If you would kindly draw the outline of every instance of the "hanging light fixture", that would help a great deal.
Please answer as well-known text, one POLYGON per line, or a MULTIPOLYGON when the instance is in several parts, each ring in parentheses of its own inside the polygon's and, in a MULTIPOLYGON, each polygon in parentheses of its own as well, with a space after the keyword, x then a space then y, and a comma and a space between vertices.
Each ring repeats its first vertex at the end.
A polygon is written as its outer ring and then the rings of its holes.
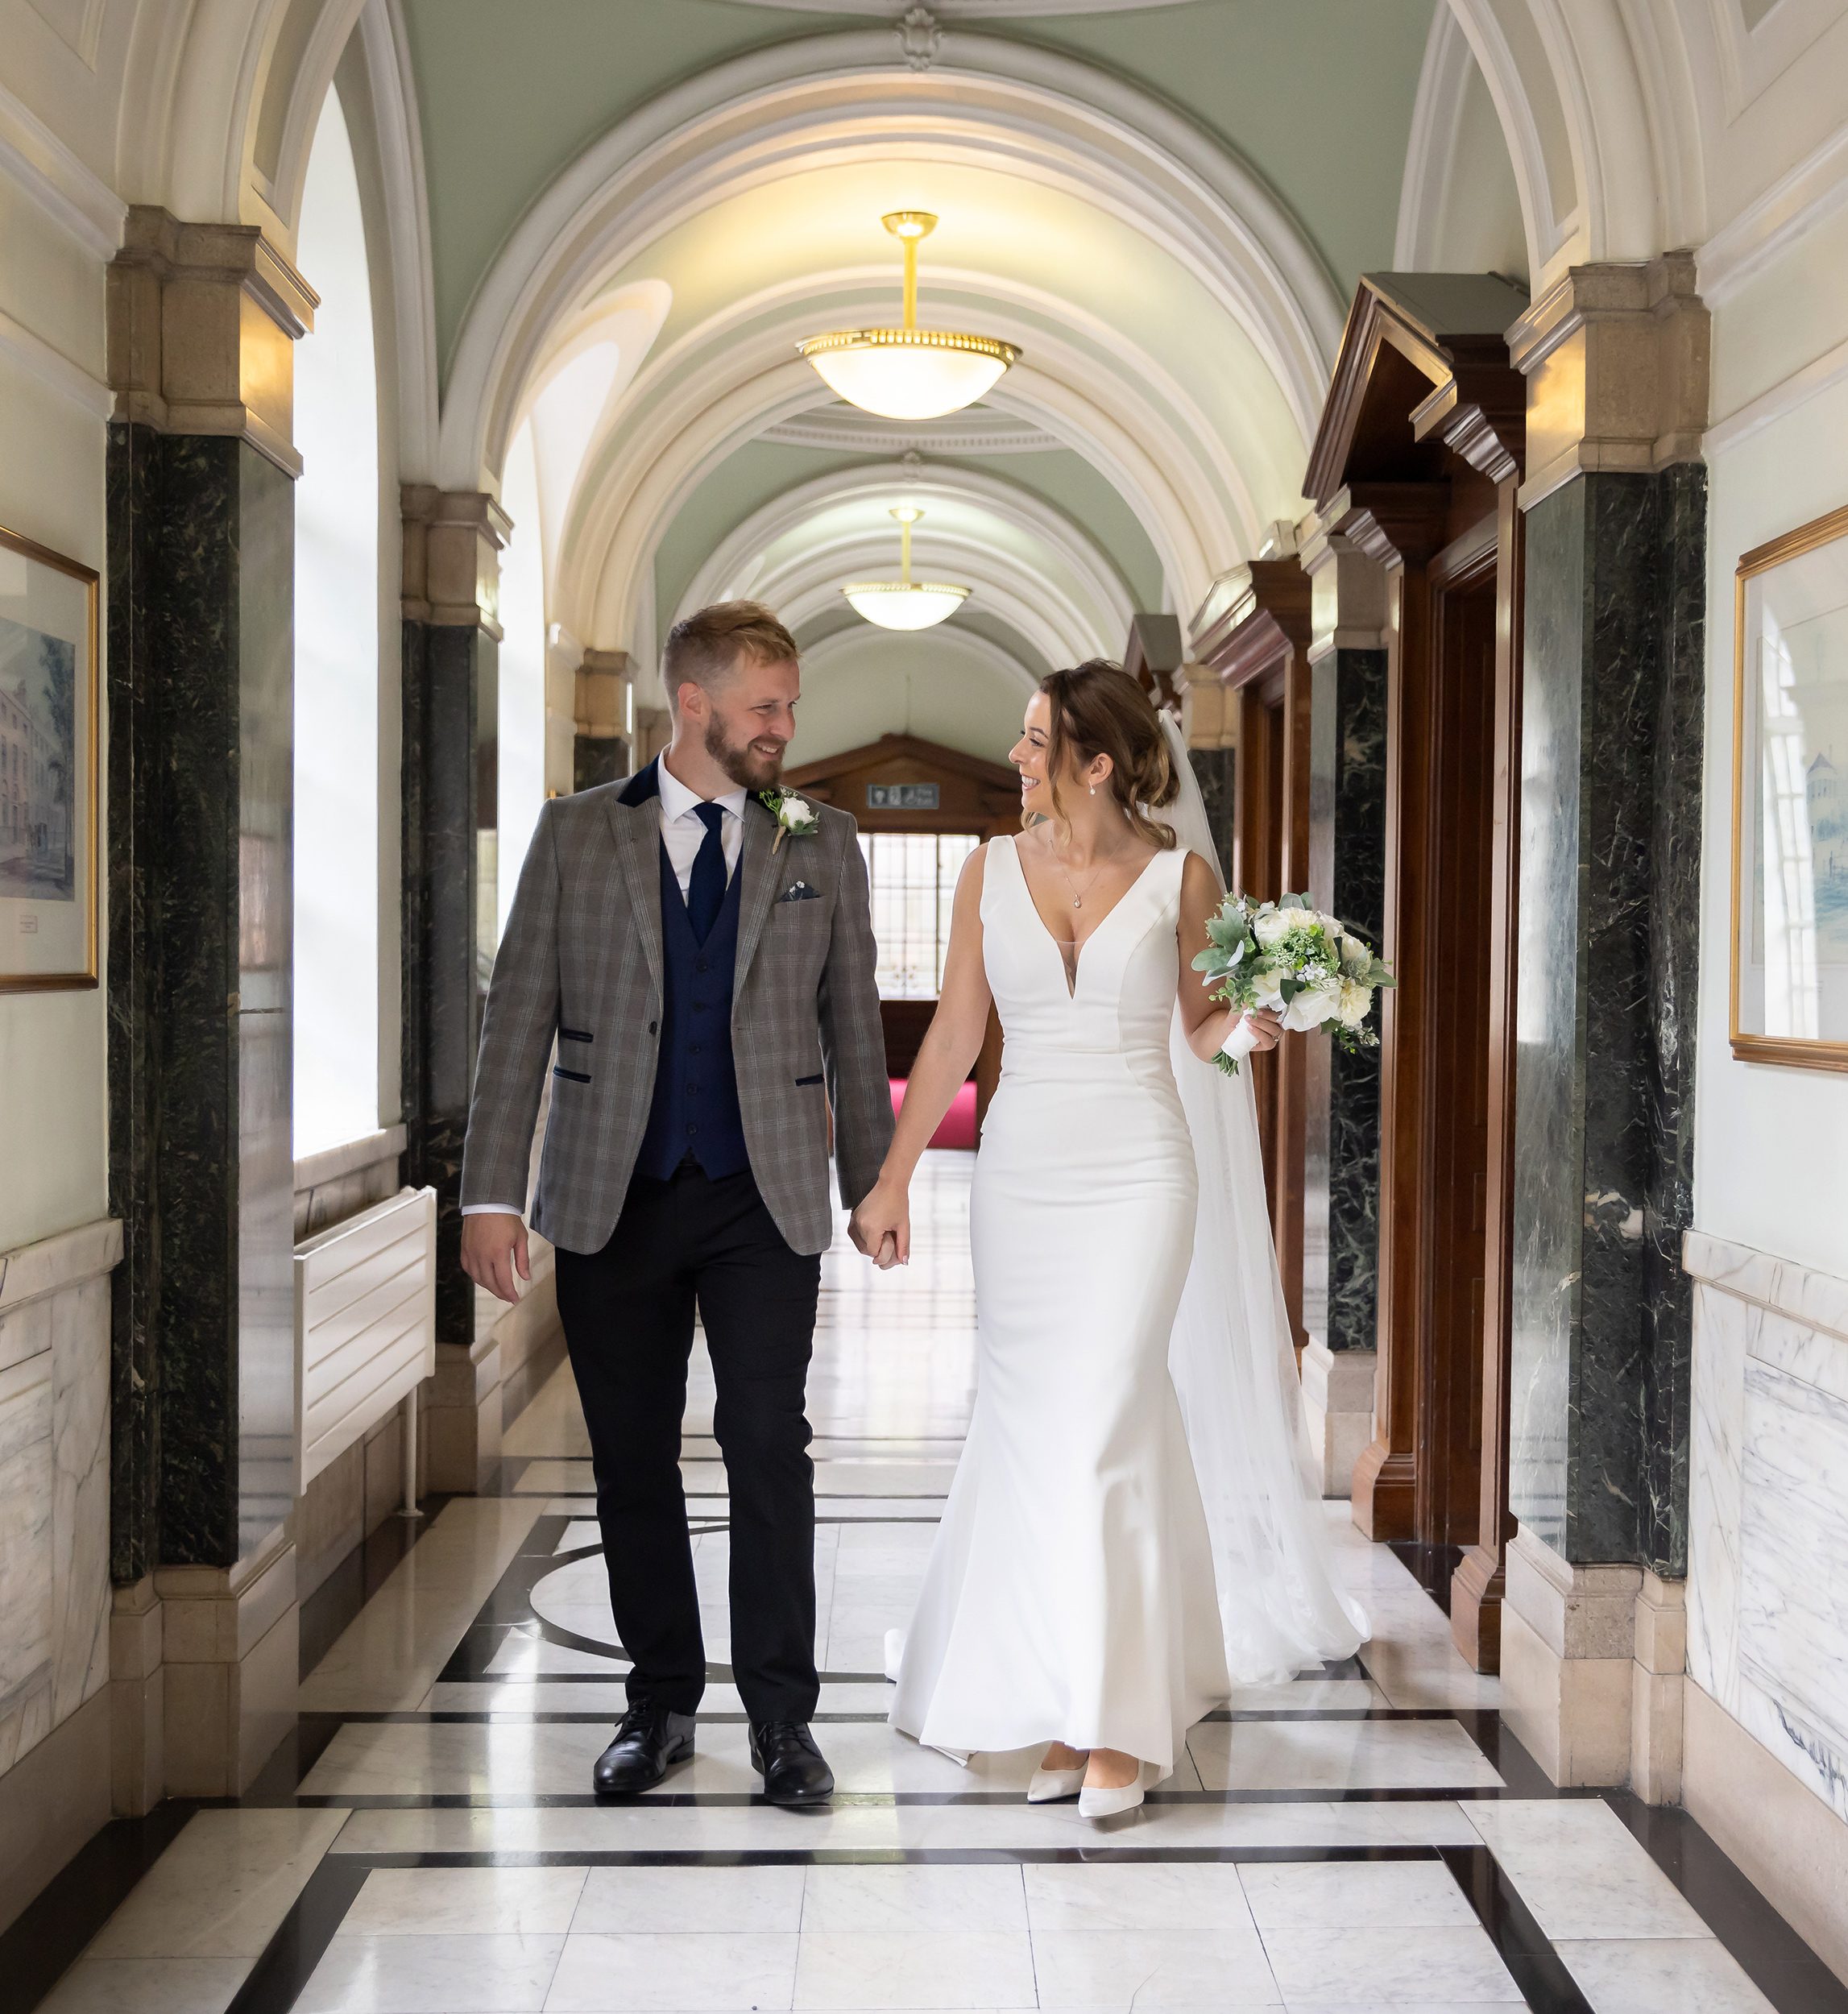
POLYGON ((883 226, 901 241, 904 254, 904 325, 835 331, 808 338, 797 347, 839 397, 864 410, 896 420, 921 420, 940 416, 963 408, 986 393, 1021 354, 1017 347, 997 338, 918 328, 916 319, 918 244, 936 226, 937 217, 922 211, 897 211, 882 217, 883 226))
POLYGON ((895 631, 918 631, 938 624, 955 611, 971 591, 967 586, 939 582, 914 582, 911 578, 911 526, 925 514, 914 505, 894 508, 890 513, 899 522, 901 532, 901 579, 849 582, 840 591, 858 614, 876 626, 895 631))

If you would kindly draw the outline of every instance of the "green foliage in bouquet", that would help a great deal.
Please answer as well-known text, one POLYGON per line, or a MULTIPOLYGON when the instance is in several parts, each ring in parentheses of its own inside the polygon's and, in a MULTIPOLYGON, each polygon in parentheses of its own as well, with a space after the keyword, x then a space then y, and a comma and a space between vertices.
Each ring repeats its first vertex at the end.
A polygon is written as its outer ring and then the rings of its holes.
MULTIPOLYGON (((1393 974, 1365 941, 1330 915, 1314 910, 1303 895, 1286 894, 1279 902, 1257 901, 1245 895, 1229 895, 1208 926, 1208 947, 1191 961, 1214 998, 1241 1014, 1263 1009, 1278 1013, 1287 1030, 1328 1026, 1332 1037, 1347 1051, 1378 1046, 1378 1035, 1367 1023, 1376 989, 1396 984, 1393 974)), ((1238 1060, 1223 1052, 1215 1059, 1223 1071, 1236 1075, 1238 1060)))

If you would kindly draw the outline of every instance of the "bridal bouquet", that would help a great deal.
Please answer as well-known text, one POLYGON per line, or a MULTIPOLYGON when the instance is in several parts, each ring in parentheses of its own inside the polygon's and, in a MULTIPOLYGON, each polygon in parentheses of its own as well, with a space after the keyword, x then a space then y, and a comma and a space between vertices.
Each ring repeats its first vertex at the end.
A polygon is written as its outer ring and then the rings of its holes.
MULTIPOLYGON (((1229 895, 1208 925, 1208 947, 1191 961, 1214 998, 1244 1014, 1257 1009, 1278 1012, 1286 1030, 1304 1030, 1326 1025, 1345 1051, 1378 1046, 1378 1035, 1365 1025, 1377 988, 1395 984, 1394 977, 1368 944, 1332 916, 1313 910, 1301 895, 1286 894, 1279 902, 1255 901, 1245 895, 1229 895)), ((1255 1042, 1242 1019, 1237 1021, 1215 1063, 1233 1076, 1255 1042)))

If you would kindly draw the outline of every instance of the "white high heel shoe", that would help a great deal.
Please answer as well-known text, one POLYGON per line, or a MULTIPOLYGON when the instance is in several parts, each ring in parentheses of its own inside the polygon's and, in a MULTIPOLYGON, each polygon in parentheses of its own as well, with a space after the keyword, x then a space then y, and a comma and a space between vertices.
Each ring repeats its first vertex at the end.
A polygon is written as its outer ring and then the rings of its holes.
POLYGON ((1128 1784, 1114 1787, 1082 1787, 1079 1796, 1079 1810, 1080 1817, 1095 1821, 1116 1817, 1136 1809, 1144 1802, 1146 1772, 1140 1768, 1136 1777, 1128 1784))
POLYGON ((1062 1801, 1082 1793, 1085 1770, 1084 1765, 1068 1769, 1034 1769, 1026 1793, 1027 1802, 1034 1804, 1062 1801))

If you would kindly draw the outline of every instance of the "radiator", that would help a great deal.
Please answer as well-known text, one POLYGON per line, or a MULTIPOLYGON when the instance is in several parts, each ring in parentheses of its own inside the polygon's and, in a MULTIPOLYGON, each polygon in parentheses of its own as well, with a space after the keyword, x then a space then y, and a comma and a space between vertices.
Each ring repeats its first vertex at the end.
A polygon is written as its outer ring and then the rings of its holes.
MULTIPOLYGON (((381 1422, 434 1372, 435 1191, 428 1187, 404 1191, 295 1247, 294 1261, 297 1450, 296 1493, 381 1422)), ((413 1461, 414 1417, 407 1406, 407 1463, 413 1461)))

